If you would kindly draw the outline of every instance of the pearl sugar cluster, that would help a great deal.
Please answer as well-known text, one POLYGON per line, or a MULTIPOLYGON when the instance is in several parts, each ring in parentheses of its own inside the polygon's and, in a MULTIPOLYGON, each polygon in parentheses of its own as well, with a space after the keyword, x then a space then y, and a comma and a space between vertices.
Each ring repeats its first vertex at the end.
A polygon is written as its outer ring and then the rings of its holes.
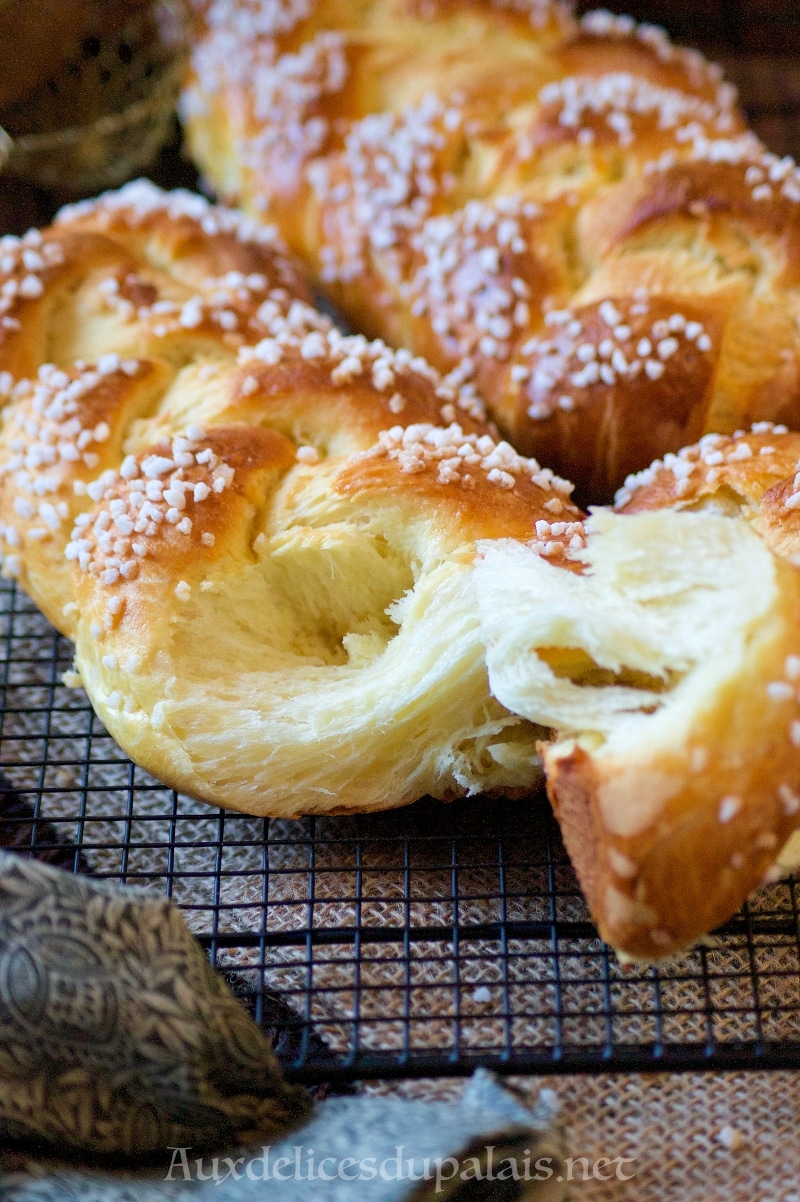
POLYGON ((529 249, 524 225, 540 215, 539 206, 518 197, 500 197, 492 203, 471 201, 455 215, 431 218, 411 243, 423 260, 404 292, 415 316, 429 315, 432 328, 439 337, 454 337, 462 356, 476 351, 489 358, 506 359, 512 339, 526 329, 530 320, 530 290, 524 267, 514 270, 529 249))
POLYGON ((585 530, 581 520, 572 520, 575 511, 567 505, 572 486, 533 459, 522 457, 507 442, 497 442, 488 434, 465 433, 456 422, 443 429, 424 422, 405 427, 396 426, 380 434, 378 442, 373 448, 354 457, 355 461, 384 457, 397 463, 403 473, 415 475, 435 467, 437 483, 471 490, 478 486, 478 473, 490 484, 502 490, 512 491, 520 477, 526 478, 548 496, 542 506, 553 514, 554 520, 541 519, 536 522, 536 536, 528 545, 546 557, 575 553, 585 547, 585 530))
MULTIPOLYGON (((678 143, 689 142, 704 129, 714 138, 729 133, 734 127, 732 110, 678 89, 660 86, 647 79, 628 72, 612 72, 599 76, 569 76, 545 85, 538 95, 539 104, 545 107, 545 114, 564 129, 573 132, 578 143, 591 145, 597 138, 596 127, 605 128, 624 149, 635 144, 637 132, 653 125, 660 132, 671 131, 678 143)), ((517 152, 522 159, 532 156, 533 144, 522 140, 517 152)))
POLYGON ((388 407, 391 413, 401 414, 406 404, 403 394, 403 380, 412 374, 432 389, 437 400, 441 401, 440 415, 445 422, 453 422, 459 410, 478 421, 485 421, 485 410, 469 384, 461 384, 456 374, 451 377, 443 377, 422 358, 405 349, 393 350, 381 340, 368 341, 363 335, 344 335, 330 324, 309 331, 303 324, 276 316, 272 324, 272 337, 263 340, 254 348, 243 348, 239 353, 239 364, 245 366, 253 358, 273 367, 290 358, 298 358, 311 364, 317 362, 330 366, 330 380, 333 385, 343 387, 362 377, 367 377, 379 393, 388 394, 388 407))
POLYGON ((217 326, 222 333, 257 337, 265 332, 276 312, 285 310, 291 301, 285 288, 271 288, 271 282, 263 273, 231 271, 220 278, 208 277, 202 282, 202 290, 179 301, 161 297, 148 304, 136 304, 131 298, 142 285, 151 289, 151 282, 131 273, 121 281, 114 275, 108 276, 97 288, 105 307, 116 312, 122 320, 148 323, 154 337, 164 337, 183 331, 192 331, 210 323, 217 326))
POLYGON ((106 420, 86 421, 86 403, 99 389, 117 385, 139 375, 143 365, 136 359, 122 360, 117 353, 108 353, 94 364, 76 363, 69 373, 49 364, 41 365, 36 381, 24 379, 14 384, 7 372, 0 375, 0 391, 13 402, 7 421, 4 443, 10 453, 0 467, 0 477, 8 480, 14 496, 12 506, 15 513, 27 526, 23 534, 13 522, 3 523, 0 534, 11 553, 5 555, 5 568, 12 575, 19 575, 20 565, 16 551, 24 540, 40 541, 59 531, 72 512, 71 493, 85 491, 86 485, 74 476, 76 465, 90 472, 94 471, 101 460, 97 449, 109 439, 110 428, 106 420))
POLYGON ((21 237, 7 235, 0 237, 0 276, 5 277, 0 285, 0 345, 3 339, 3 330, 15 331, 20 328, 20 321, 14 314, 14 310, 27 300, 36 300, 44 294, 45 286, 43 277, 48 270, 60 266, 64 261, 64 251, 60 243, 52 239, 45 240, 37 229, 31 229, 21 237))
POLYGON ((354 123, 346 136, 344 151, 335 157, 310 163, 306 174, 320 202, 326 207, 328 238, 320 248, 321 278, 327 282, 357 279, 367 268, 367 247, 384 257, 386 271, 399 284, 403 268, 390 253, 409 233, 418 230, 431 213, 433 197, 450 190, 453 182, 439 165, 443 151, 462 128, 463 116, 457 105, 444 103, 430 93, 418 105, 405 108, 400 114, 386 113, 371 114, 354 123))
POLYGON ((690 346, 703 355, 712 351, 712 340, 701 322, 689 319, 679 312, 654 320, 647 329, 642 328, 650 309, 650 299, 646 291, 636 290, 632 301, 606 300, 579 313, 570 309, 548 311, 544 319, 550 336, 535 335, 521 347, 521 360, 511 367, 511 378, 516 384, 526 388, 530 401, 527 412, 535 420, 545 420, 560 410, 568 412, 578 407, 580 396, 597 384, 613 387, 623 380, 639 379, 655 383, 665 375, 669 361, 685 347, 690 346))
POLYGON ((673 488, 677 498, 686 496, 698 485, 707 484, 714 485, 722 477, 725 465, 745 461, 756 455, 766 457, 775 454, 775 448, 767 443, 756 444, 749 441, 752 436, 757 440, 770 435, 779 436, 788 433, 787 426, 764 421, 753 424, 749 433, 740 429, 730 436, 711 433, 703 436, 697 444, 680 449, 677 453, 667 453, 662 460, 656 460, 645 469, 626 478, 624 485, 617 493, 614 503, 618 509, 624 507, 638 491, 653 484, 662 472, 667 471, 674 477, 673 488))
MULTIPOLYGON (((186 538, 192 533, 197 517, 197 508, 214 493, 219 494, 231 485, 234 470, 216 455, 211 446, 201 445, 206 435, 199 427, 189 425, 185 435, 148 453, 140 460, 130 454, 124 459, 118 472, 110 470, 103 473, 85 489, 95 506, 94 511, 79 515, 65 553, 67 559, 76 561, 80 569, 105 586, 136 579, 141 561, 150 554, 154 541, 170 526, 186 538)), ((213 545, 214 535, 204 531, 199 538, 203 544, 213 545)), ((114 602, 108 606, 112 615, 120 611, 114 602)))
POLYGON ((110 226, 119 220, 133 228, 140 227, 155 217, 163 216, 171 222, 188 220, 196 225, 198 232, 210 237, 233 235, 240 243, 252 243, 270 248, 281 254, 286 252, 285 244, 274 226, 261 223, 236 210, 223 205, 213 204, 198 194, 182 189, 164 190, 147 180, 138 178, 117 190, 107 192, 98 197, 79 201, 62 207, 55 219, 56 225, 68 225, 89 217, 100 226, 110 226))

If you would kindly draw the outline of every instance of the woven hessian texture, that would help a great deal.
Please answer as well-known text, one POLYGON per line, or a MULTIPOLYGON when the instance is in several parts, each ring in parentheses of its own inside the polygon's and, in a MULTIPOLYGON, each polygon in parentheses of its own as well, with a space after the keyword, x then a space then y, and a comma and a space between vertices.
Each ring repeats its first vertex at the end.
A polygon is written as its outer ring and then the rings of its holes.
MULTIPOLYGON (((513 1078, 509 1082, 532 1101, 542 1089, 555 1091, 573 1165, 570 1197, 576 1202, 800 1202, 800 1080, 792 1072, 755 1073, 740 1074, 654 1074, 607 1077, 513 1078), (620 1170, 629 1180, 616 1179, 616 1166, 602 1166, 602 1160, 623 1159, 620 1170), (609 1181, 595 1180, 593 1173, 614 1178, 609 1181)), ((464 1087, 460 1081, 413 1081, 390 1087, 406 1096, 456 1098, 464 1087)), ((384 1092, 384 1085, 368 1085, 369 1091, 384 1092)))

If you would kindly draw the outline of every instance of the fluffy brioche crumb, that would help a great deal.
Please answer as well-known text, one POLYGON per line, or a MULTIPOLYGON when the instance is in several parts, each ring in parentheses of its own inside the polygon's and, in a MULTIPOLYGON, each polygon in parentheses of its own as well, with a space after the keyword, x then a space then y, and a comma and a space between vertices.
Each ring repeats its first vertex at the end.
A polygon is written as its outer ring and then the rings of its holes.
MULTIPOLYGON (((279 815, 388 808, 428 794, 445 799, 481 791, 530 789, 538 777, 536 742, 545 732, 510 714, 489 692, 472 578, 476 531, 490 532, 498 519, 491 509, 492 494, 510 495, 484 472, 471 488, 434 481, 408 494, 402 465, 389 460, 386 474, 353 481, 358 461, 297 462, 293 444, 273 430, 244 427, 213 430, 194 443, 186 439, 124 464, 122 473, 105 481, 93 513, 80 520, 67 554, 76 562, 77 658, 88 694, 110 731, 134 758, 165 781, 195 796, 256 813, 279 815), (131 547, 118 548, 120 528, 131 547)), ((512 494, 500 521, 507 533, 531 534, 531 487, 544 502, 551 491, 528 481, 529 488, 512 494)))
POLYGON ((773 555, 744 519, 668 511, 627 516, 597 510, 590 521, 583 574, 562 572, 517 543, 483 543, 476 578, 492 693, 512 711, 555 731, 542 750, 550 795, 571 856, 603 937, 630 957, 655 960, 678 950, 729 916, 770 869, 777 852, 798 824, 800 769, 794 738, 799 712, 800 582, 794 569, 773 555))

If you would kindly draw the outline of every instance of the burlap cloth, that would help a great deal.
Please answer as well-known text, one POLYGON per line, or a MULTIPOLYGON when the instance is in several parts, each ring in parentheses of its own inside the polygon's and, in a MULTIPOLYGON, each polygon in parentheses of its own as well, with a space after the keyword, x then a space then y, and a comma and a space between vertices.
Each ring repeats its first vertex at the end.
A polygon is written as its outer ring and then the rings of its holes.
MULTIPOLYGON (((12 782, 40 799, 40 815, 55 822, 62 839, 80 844, 83 864, 95 871, 173 895, 195 933, 208 936, 264 931, 267 936, 265 984, 285 996, 340 1056, 352 1049, 356 1018, 361 1049, 449 1050, 455 1045, 497 1051, 551 1046, 557 1034, 570 1046, 616 1042, 733 1040, 800 1039, 800 951, 794 933, 756 939, 754 951, 740 930, 713 949, 696 949, 655 982, 648 972, 625 973, 589 934, 560 940, 557 978, 550 939, 469 941, 456 949, 445 939, 371 943, 369 929, 528 921, 586 922, 586 911, 563 853, 556 848, 549 879, 545 835, 524 806, 508 806, 487 816, 486 802, 438 816, 432 806, 382 818, 272 823, 265 847, 262 823, 175 797, 126 761, 92 716, 83 695, 59 683, 71 653, 27 602, 7 588, 0 596, 8 611, 4 644, 6 683, 0 761, 12 782), (300 932, 359 926, 361 939, 310 946, 300 932), (563 1015, 557 1031, 553 1012, 558 1003, 563 1015)), ((800 1076, 791 1073, 579 1075, 516 1080, 533 1097, 544 1087, 558 1095, 573 1157, 634 1157, 631 1180, 573 1182, 574 1197, 609 1200, 703 1202, 800 1202, 800 1076)), ((779 153, 799 151, 800 59, 740 55, 725 62, 767 143, 779 153)), ((749 915, 769 914, 797 924, 795 885, 779 882, 754 898, 749 915)), ((364 1088, 431 1098, 455 1097, 464 1085, 457 1080, 370 1083, 364 1088)), ((215 962, 257 982, 258 947, 219 946, 215 962)))
MULTIPOLYGON (((543 1089, 557 1093, 569 1155, 589 1161, 589 1172, 605 1157, 633 1158, 623 1171, 634 1175, 628 1180, 584 1180, 584 1166, 575 1163, 571 1189, 578 1202, 800 1202, 800 1076, 789 1072, 734 1074, 653 1074, 586 1077, 510 1078, 514 1086, 533 1099, 543 1089)), ((405 1096, 457 1098, 465 1085, 460 1081, 438 1080, 395 1083, 390 1089, 405 1096)), ((365 1085, 365 1089, 383 1092, 387 1087, 382 1082, 365 1085)))

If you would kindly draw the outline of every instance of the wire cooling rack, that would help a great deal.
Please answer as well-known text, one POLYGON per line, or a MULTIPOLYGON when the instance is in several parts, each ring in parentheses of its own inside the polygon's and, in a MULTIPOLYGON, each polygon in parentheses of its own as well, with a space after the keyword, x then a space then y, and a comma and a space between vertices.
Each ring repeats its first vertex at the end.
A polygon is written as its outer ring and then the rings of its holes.
POLYGON ((800 955, 798 881, 783 881, 763 891, 709 943, 663 969, 624 970, 596 935, 546 803, 478 800, 451 806, 425 802, 391 814, 271 822, 217 810, 169 791, 130 762, 100 725, 81 691, 67 688, 60 679, 71 663, 71 648, 12 584, 5 582, 0 594, 2 613, 2 761, 9 784, 0 807, 0 842, 71 868, 168 894, 180 904, 193 930, 261 1022, 273 1028, 288 1075, 307 1082, 379 1077, 467 1073, 480 1063, 501 1071, 586 1072, 617 1069, 800 1066, 800 955), (276 994, 289 1008, 276 1012, 276 994))
MULTIPOLYGON (((788 879, 762 890, 709 941, 662 969, 624 969, 596 935, 546 801, 500 802, 482 798, 449 806, 426 801, 390 814, 270 822, 214 809, 168 790, 126 759, 96 718, 83 693, 62 684, 72 650, 12 583, 0 580, 0 765, 0 844, 80 872, 137 885, 173 898, 216 964, 260 1023, 271 1030, 288 1076, 306 1082, 465 1074, 481 1063, 501 1072, 591 1072, 619 1070, 800 1067, 800 926, 798 880, 788 879)), ((645 1, 610 6, 666 23, 674 35, 722 56, 758 132, 779 153, 800 151, 800 24, 793 19, 794 4, 713 0, 701 6, 645 1)), ((190 172, 171 149, 153 174, 163 184, 191 183, 190 172)), ((15 197, 16 211, 46 222, 55 204, 51 196, 15 197)))

